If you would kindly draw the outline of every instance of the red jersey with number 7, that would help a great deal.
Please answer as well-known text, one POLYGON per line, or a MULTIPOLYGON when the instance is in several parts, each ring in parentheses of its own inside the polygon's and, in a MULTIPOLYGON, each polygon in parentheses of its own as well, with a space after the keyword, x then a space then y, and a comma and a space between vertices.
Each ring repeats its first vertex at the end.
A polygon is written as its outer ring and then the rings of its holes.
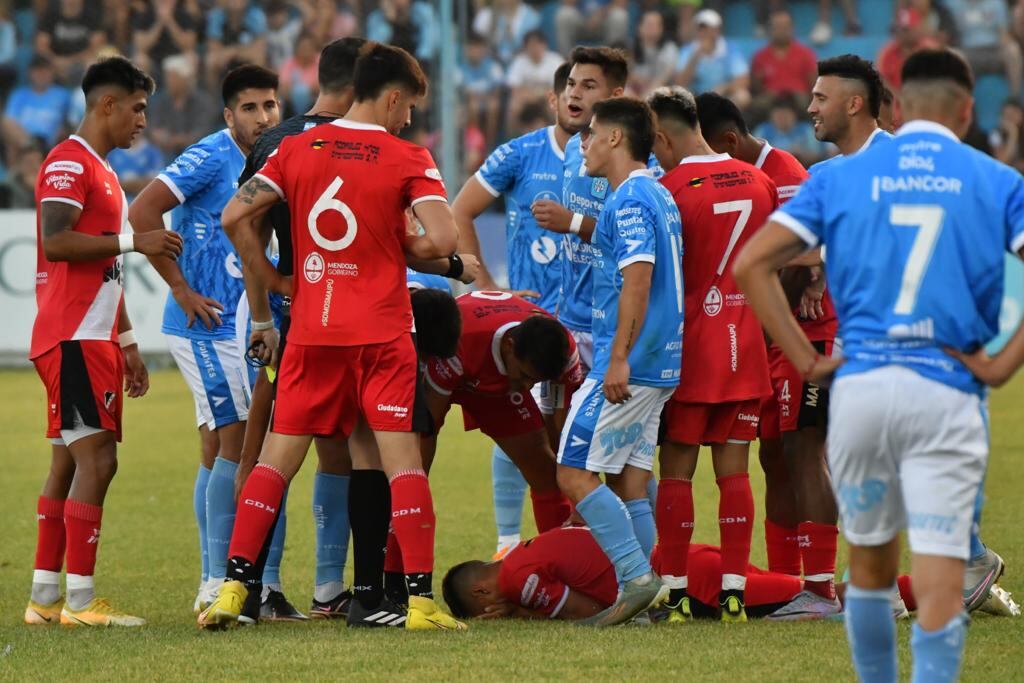
POLYGON ((682 219, 685 314, 681 382, 673 396, 675 401, 713 404, 735 402, 767 396, 771 393, 765 344, 761 325, 733 277, 732 266, 736 256, 754 233, 763 226, 778 203, 776 186, 761 170, 725 154, 688 157, 660 180, 673 195, 682 219))
POLYGON ((350 346, 386 343, 412 331, 412 311, 407 287, 404 247, 407 231, 405 210, 425 201, 448 201, 442 178, 428 150, 390 135, 383 127, 339 119, 285 139, 254 177, 268 183, 290 207, 294 276, 289 342, 305 345, 350 346))

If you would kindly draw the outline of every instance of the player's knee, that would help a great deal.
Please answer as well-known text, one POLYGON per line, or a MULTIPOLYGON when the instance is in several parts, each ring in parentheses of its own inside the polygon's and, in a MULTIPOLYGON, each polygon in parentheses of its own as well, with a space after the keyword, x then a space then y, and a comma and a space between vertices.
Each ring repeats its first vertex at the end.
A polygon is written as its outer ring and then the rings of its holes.
POLYGON ((597 477, 591 472, 578 468, 560 465, 557 469, 556 476, 558 485, 562 492, 576 504, 588 495, 597 485, 597 477))

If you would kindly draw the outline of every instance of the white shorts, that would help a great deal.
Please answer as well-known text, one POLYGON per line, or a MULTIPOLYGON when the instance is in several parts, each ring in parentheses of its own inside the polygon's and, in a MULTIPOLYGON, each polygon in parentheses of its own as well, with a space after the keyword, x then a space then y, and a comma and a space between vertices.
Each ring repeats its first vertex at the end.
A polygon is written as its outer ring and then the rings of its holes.
POLYGON ((593 472, 619 474, 626 465, 652 471, 662 409, 675 388, 630 385, 631 399, 621 404, 609 404, 603 394, 603 382, 588 377, 573 395, 566 426, 561 435, 557 463, 593 472))
POLYGON ((884 545, 907 527, 911 553, 967 559, 975 503, 983 481, 988 455, 988 434, 983 402, 979 396, 965 393, 899 366, 890 366, 839 378, 832 387, 827 442, 828 459, 845 535, 850 543, 861 546, 884 545))
POLYGON ((250 398, 249 369, 236 339, 220 340, 194 340, 172 335, 166 335, 170 352, 193 394, 195 405, 197 426, 205 425, 212 430, 246 420, 248 416, 250 398))

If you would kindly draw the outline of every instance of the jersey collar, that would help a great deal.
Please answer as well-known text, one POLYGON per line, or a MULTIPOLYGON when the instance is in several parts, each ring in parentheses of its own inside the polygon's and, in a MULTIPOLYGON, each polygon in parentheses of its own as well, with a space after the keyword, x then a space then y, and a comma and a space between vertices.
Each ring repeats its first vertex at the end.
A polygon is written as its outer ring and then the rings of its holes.
POLYGON ((550 146, 553 152, 559 159, 564 161, 564 151, 558 144, 555 134, 555 126, 549 126, 547 129, 547 135, 550 146))
POLYGON ((227 128, 223 129, 227 137, 231 142, 234 147, 242 157, 244 159, 247 155, 243 152, 235 139, 231 130, 227 128))
POLYGON ((385 128, 378 125, 365 123, 343 119, 335 119, 329 124, 342 128, 346 128, 356 130, 361 130, 387 132, 385 128))
POLYGON ((876 137, 884 133, 883 129, 876 127, 863 144, 854 154, 858 154, 869 148, 873 142, 876 137))
POLYGON ((773 149, 767 140, 763 140, 763 145, 759 156, 754 165, 756 168, 761 169, 768 156, 773 149))
POLYGON ((685 157, 680 161, 680 165, 684 163, 715 163, 731 159, 730 155, 722 153, 724 154, 694 155, 685 157))
POLYGON ((913 133, 930 133, 942 135, 958 142, 960 142, 959 138, 949 129, 941 124, 931 121, 918 119, 906 123, 897 131, 896 135, 900 136, 913 133))
POLYGON ((637 169, 633 171, 627 176, 627 180, 642 177, 653 178, 653 171, 648 168, 643 168, 641 169, 637 169))
POLYGON ((68 138, 75 141, 82 146, 104 166, 108 171, 112 168, 107 161, 97 153, 85 139, 75 134, 71 134, 68 138))
POLYGON ((491 349, 494 362, 499 373, 503 376, 507 376, 507 369, 505 364, 501 355, 501 342, 505 333, 509 330, 519 325, 519 322, 513 321, 499 327, 492 339, 492 345, 491 349))

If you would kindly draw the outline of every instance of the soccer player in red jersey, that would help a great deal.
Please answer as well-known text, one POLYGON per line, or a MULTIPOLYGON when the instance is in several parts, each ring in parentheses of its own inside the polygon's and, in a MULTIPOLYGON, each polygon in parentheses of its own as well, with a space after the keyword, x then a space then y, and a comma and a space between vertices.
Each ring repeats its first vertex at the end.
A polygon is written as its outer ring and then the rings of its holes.
POLYGON ((229 577, 213 604, 199 616, 201 626, 213 629, 236 623, 249 586, 259 581, 254 570, 259 552, 275 519, 285 487, 299 469, 313 436, 348 436, 361 418, 373 431, 381 463, 390 480, 393 529, 401 547, 410 597, 408 613, 387 612, 386 625, 402 625, 410 629, 461 629, 465 626, 440 610, 432 598, 434 511, 417 435, 411 430, 418 358, 411 339, 412 313, 406 282, 406 254, 419 259, 440 259, 454 252, 458 236, 440 175, 428 151, 395 136, 410 123, 411 113, 426 93, 427 81, 416 59, 400 49, 378 44, 358 59, 354 81, 354 104, 344 117, 284 140, 265 165, 229 202, 222 217, 226 229, 258 235, 262 215, 276 202, 287 201, 291 215, 294 278, 286 278, 276 270, 255 238, 240 243, 244 267, 269 290, 292 296, 290 340, 280 364, 276 412, 259 461, 243 487, 229 553, 229 577), (423 235, 410 235, 404 217, 410 207, 423 227, 423 235))
POLYGON ((38 247, 36 289, 37 309, 29 354, 46 389, 49 412, 46 436, 52 440, 52 464, 37 506, 38 537, 31 599, 24 615, 27 624, 105 625, 140 626, 145 620, 118 611, 105 600, 95 597, 93 581, 105 494, 117 468, 117 442, 121 440, 122 389, 131 397, 143 396, 150 384, 123 301, 123 254, 129 251, 174 258, 182 252, 181 237, 167 230, 134 236, 127 229, 127 200, 105 156, 114 148, 129 148, 146 125, 145 109, 154 81, 124 58, 111 58, 91 65, 82 79, 87 111, 77 133, 55 147, 43 163, 36 183, 38 247), (66 554, 67 602, 60 595, 59 581, 66 554))
MULTIPOLYGON (((480 429, 502 449, 523 474, 530 487, 536 527, 542 532, 561 525, 570 515, 570 505, 559 489, 555 474, 555 455, 547 435, 541 410, 530 391, 535 384, 547 382, 542 398, 548 412, 563 407, 566 395, 582 383, 583 374, 575 341, 563 326, 539 306, 506 292, 476 291, 456 298, 462 319, 462 333, 456 354, 450 358, 432 358, 427 361, 426 382, 426 402, 434 419, 435 430, 439 430, 452 403, 461 405, 466 430, 480 429)), ((436 451, 436 436, 423 439, 424 461, 429 465, 436 451)))
MULTIPOLYGON (((769 344, 768 355, 773 392, 761 405, 759 454, 766 476, 766 515, 765 528, 769 570, 800 575, 802 561, 806 592, 772 618, 787 619, 825 617, 841 609, 835 595, 834 580, 838 533, 838 512, 825 457, 825 437, 828 413, 828 389, 806 381, 776 345, 769 344)), ((777 185, 780 205, 792 197, 809 174, 794 156, 750 135, 740 110, 730 100, 711 92, 696 97, 701 130, 711 148, 761 168, 777 185)), ((824 288, 824 274, 819 266, 785 268, 779 276, 791 300, 801 299, 793 313, 820 354, 832 355, 838 325, 831 297, 824 288)), ((820 260, 820 254, 812 254, 812 263, 820 260)))
POLYGON ((660 453, 661 472, 656 515, 665 582, 672 590, 669 601, 673 621, 690 617, 687 589, 687 558, 694 520, 691 482, 701 444, 710 445, 720 494, 719 515, 722 551, 722 620, 745 620, 743 597, 754 511, 747 466, 749 443, 756 437, 760 402, 770 391, 765 343, 760 325, 731 275, 731 260, 777 205, 777 188, 760 170, 726 155, 715 155, 700 134, 695 99, 685 88, 658 89, 648 100, 658 121, 654 152, 667 175, 660 181, 670 190, 682 216, 685 308, 681 382, 665 410, 665 436, 660 453))

